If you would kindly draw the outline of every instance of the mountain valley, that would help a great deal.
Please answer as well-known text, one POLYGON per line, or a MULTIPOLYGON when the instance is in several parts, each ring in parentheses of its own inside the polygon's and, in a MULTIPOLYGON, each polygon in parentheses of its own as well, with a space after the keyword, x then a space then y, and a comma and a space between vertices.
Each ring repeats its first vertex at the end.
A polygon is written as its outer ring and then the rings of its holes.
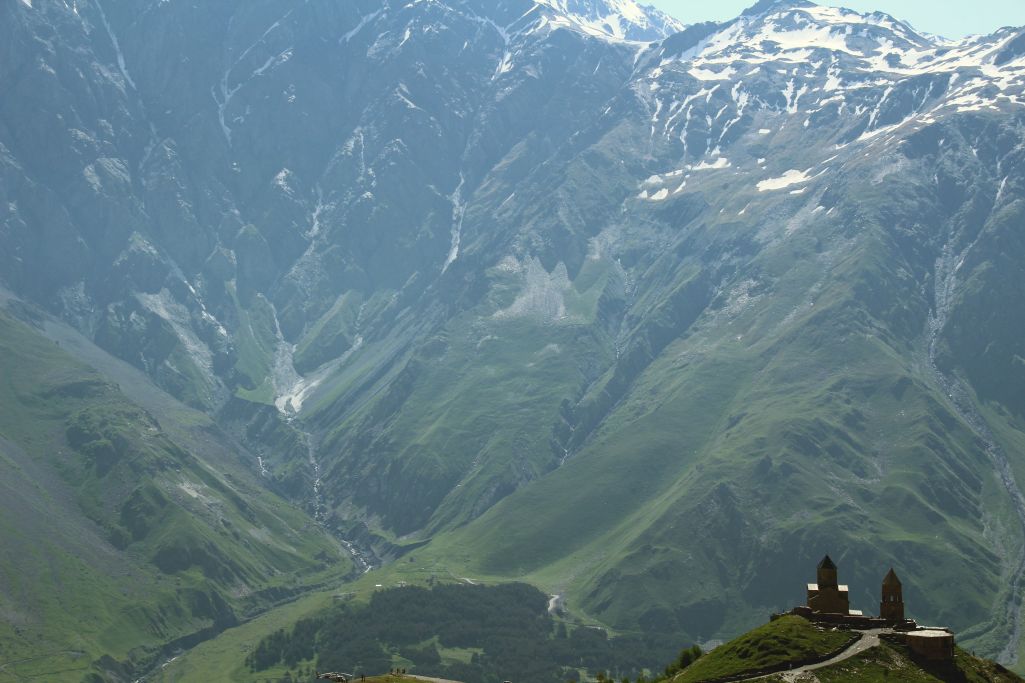
MULTIPOLYGON (((260 0, 187 3, 176 0, 6 0, 0 4, 0 344, 1 537, 11 559, 0 564, 0 660, 36 657, 40 636, 98 681, 134 680, 190 646, 250 620, 297 598, 439 582, 526 583, 559 600, 570 619, 620 635, 686 644, 728 640, 797 602, 794 578, 827 550, 849 567, 851 586, 876 586, 878 567, 895 565, 921 621, 950 624, 964 645, 1019 671, 1025 664, 1025 42, 1022 27, 954 41, 925 34, 892 16, 821 7, 805 0, 763 0, 729 22, 686 25, 631 0, 260 0)), ((879 598, 866 590, 851 601, 870 610, 879 598)))

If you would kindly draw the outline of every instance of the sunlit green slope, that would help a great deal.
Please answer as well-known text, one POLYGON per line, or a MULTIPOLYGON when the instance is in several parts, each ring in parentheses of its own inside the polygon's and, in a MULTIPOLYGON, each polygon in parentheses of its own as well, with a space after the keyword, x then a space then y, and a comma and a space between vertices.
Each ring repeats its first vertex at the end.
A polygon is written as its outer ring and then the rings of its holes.
POLYGON ((266 492, 208 421, 167 398, 168 413, 153 414, 129 400, 116 385, 28 325, 0 311, 0 541, 6 558, 0 570, 1 679, 56 675, 60 670, 77 677, 92 669, 131 675, 190 645, 306 589, 345 574, 351 565, 347 555, 305 515, 266 492))

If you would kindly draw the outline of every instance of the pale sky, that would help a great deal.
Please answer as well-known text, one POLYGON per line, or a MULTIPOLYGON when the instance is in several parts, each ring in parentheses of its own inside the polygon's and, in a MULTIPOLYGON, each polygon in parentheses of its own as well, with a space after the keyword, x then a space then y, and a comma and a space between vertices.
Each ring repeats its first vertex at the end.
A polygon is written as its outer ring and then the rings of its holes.
MULTIPOLYGON (((1025 26, 1025 0, 817 0, 818 4, 845 7, 863 12, 882 11, 908 22, 918 30, 951 38, 958 38, 968 34, 987 34, 1003 26, 1025 26)), ((735 17, 748 7, 755 4, 756 0, 641 0, 643 4, 652 4, 686 23, 714 20, 719 21, 735 17)))

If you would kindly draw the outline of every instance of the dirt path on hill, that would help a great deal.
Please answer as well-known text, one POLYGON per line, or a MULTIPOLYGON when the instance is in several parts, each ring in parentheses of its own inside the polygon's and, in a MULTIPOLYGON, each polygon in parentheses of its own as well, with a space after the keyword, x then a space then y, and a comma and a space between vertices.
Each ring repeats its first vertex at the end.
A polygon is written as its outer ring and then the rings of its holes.
POLYGON ((839 654, 827 660, 797 668, 792 670, 757 676, 740 680, 746 681, 751 680, 763 680, 778 676, 788 683, 810 683, 818 679, 810 672, 831 666, 855 656, 880 645, 880 634, 892 633, 892 629, 873 629, 860 632, 860 638, 839 654))

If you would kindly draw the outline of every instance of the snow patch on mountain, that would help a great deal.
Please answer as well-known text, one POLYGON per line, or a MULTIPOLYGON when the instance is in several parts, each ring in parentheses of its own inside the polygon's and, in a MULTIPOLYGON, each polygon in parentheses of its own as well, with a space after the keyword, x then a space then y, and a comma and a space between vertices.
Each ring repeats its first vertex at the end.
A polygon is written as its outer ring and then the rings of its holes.
POLYGON ((806 171, 792 169, 787 171, 781 176, 760 181, 757 185, 758 192, 783 189, 798 184, 806 182, 811 178, 806 171))
POLYGON ((641 189, 636 198, 639 199, 653 201, 662 201, 683 191, 687 185, 688 180, 694 172, 729 169, 733 165, 727 157, 714 155, 702 160, 698 163, 689 165, 682 168, 650 176, 641 185, 641 189))
POLYGON ((452 216, 451 239, 450 249, 442 268, 442 274, 446 271, 453 262, 458 258, 461 240, 461 234, 466 205, 462 193, 465 182, 464 174, 460 172, 460 181, 450 197, 452 204, 452 216))
POLYGON ((376 19, 385 11, 382 9, 361 17, 359 22, 355 27, 344 34, 339 39, 339 44, 344 44, 349 42, 355 37, 370 23, 376 19))
MULTIPOLYGON (((133 89, 137 87, 128 72, 125 59, 118 40, 107 19, 101 3, 97 0, 96 5, 98 11, 102 22, 114 49, 119 70, 126 83, 133 89)), ((22 0, 28 7, 32 7, 32 0, 22 0)))
POLYGON ((663 39, 686 28, 684 24, 654 8, 642 6, 633 0, 534 0, 536 5, 546 7, 554 12, 549 22, 554 26, 568 28, 596 37, 621 41, 649 42, 663 39))
POLYGON ((712 170, 729 168, 731 165, 728 159, 724 157, 718 157, 711 160, 702 161, 691 168, 696 171, 707 170, 712 170))

